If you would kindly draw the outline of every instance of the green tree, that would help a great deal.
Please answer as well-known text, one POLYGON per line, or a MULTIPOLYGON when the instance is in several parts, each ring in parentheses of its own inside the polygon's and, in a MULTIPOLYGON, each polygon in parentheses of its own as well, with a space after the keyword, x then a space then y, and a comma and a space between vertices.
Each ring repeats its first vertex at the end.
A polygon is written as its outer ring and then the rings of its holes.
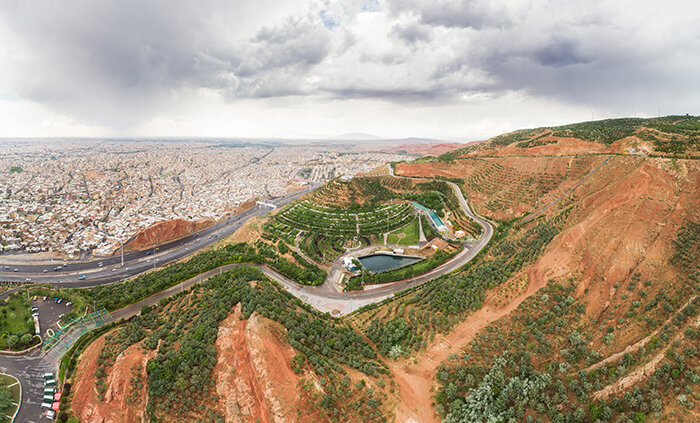
POLYGON ((9 348, 12 349, 17 345, 19 341, 19 337, 18 336, 13 334, 8 337, 7 343, 9 348))
POLYGON ((27 345, 31 344, 33 336, 29 333, 25 333, 20 339, 20 344, 24 346, 29 346, 27 345))
POLYGON ((8 410, 12 405, 14 399, 11 391, 7 386, 2 386, 0 389, 0 411, 4 412, 8 410))

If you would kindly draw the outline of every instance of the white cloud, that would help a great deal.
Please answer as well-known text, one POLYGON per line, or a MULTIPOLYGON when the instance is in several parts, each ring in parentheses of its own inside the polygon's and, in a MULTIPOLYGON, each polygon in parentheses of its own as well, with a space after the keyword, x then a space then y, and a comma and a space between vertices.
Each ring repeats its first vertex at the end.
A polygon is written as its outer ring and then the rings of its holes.
POLYGON ((700 71, 700 30, 694 21, 700 9, 696 2, 595 2, 517 1, 499 4, 483 0, 289 1, 228 2, 224 0, 110 1, 73 0, 60 2, 27 0, 0 3, 0 107, 8 114, 0 119, 0 136, 20 133, 50 135, 156 135, 285 136, 330 135, 347 132, 373 132, 388 136, 428 136, 472 139, 493 134, 487 131, 586 119, 594 109, 598 116, 620 116, 637 112, 655 115, 659 106, 668 113, 698 113, 700 89, 695 82, 700 71))

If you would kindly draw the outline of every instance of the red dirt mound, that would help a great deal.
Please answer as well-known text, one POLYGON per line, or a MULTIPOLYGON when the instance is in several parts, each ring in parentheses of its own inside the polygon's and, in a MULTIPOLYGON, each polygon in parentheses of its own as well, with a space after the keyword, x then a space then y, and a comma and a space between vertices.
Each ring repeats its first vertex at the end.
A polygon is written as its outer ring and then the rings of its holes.
POLYGON ((138 344, 129 347, 117 358, 115 364, 111 367, 105 380, 107 388, 102 401, 98 400, 95 385, 95 372, 99 355, 106 335, 105 334, 89 346, 81 356, 80 362, 76 373, 72 406, 74 413, 82 422, 125 423, 135 423, 145 421, 145 407, 147 402, 146 379, 146 364, 155 354, 155 350, 144 354, 138 344), (131 383, 138 379, 140 388, 131 383))
POLYGON ((195 222, 183 219, 176 219, 168 221, 160 222, 141 231, 125 246, 129 249, 142 249, 158 245, 171 240, 180 238, 203 229, 214 224, 213 220, 209 219, 197 221, 195 222))
POLYGON ((226 421, 251 422, 286 422, 327 421, 315 412, 302 400, 302 389, 298 381, 310 375, 295 374, 290 365, 295 352, 284 340, 284 328, 277 323, 261 317, 255 313, 247 320, 241 319, 240 304, 233 313, 220 324, 216 343, 217 361, 213 376, 216 380, 216 392, 219 397, 219 413, 224 416, 226 421))

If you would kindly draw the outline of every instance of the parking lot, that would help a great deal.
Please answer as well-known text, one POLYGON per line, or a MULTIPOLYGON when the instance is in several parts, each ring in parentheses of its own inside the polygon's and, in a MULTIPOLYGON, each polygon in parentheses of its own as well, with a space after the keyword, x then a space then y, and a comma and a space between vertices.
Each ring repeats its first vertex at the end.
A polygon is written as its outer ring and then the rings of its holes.
POLYGON ((54 297, 47 297, 45 302, 43 299, 45 297, 36 297, 36 300, 32 298, 31 305, 38 307, 40 330, 41 328, 41 335, 43 339, 47 338, 46 332, 49 328, 56 332, 58 328, 57 324, 60 319, 60 316, 67 314, 73 311, 73 306, 67 306, 65 301, 63 301, 59 304, 56 303, 54 297))

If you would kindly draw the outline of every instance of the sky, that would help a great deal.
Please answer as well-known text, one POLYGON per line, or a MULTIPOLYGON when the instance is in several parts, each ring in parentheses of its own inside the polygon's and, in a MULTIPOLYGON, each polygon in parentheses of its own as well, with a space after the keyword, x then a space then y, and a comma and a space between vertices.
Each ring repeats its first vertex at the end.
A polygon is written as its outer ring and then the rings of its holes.
POLYGON ((322 138, 361 133, 387 138, 421 137, 460 141, 479 140, 511 130, 615 117, 700 113, 700 1, 586 1, 378 0, 335 1, 265 0, 245 1, 209 0, 0 0, 0 137, 191 137, 322 138))

